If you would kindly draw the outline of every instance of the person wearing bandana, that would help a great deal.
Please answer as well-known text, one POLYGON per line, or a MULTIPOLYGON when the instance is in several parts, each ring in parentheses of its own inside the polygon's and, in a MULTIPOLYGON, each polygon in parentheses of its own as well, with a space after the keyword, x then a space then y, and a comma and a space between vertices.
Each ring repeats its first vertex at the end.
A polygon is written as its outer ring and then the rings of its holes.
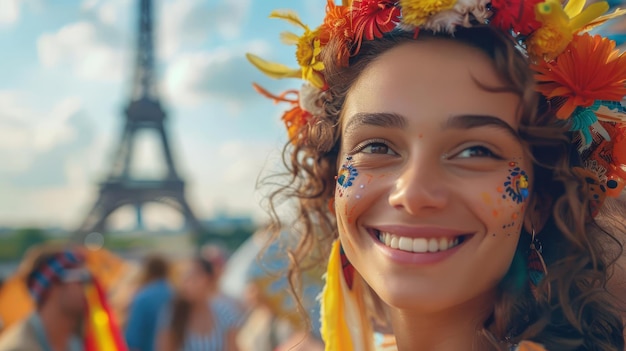
POLYGON ((0 336, 0 351, 84 351, 82 331, 87 305, 84 290, 84 284, 90 281, 91 276, 85 265, 84 257, 77 250, 44 248, 28 255, 25 263, 26 283, 35 304, 35 311, 24 320, 12 326, 0 336))

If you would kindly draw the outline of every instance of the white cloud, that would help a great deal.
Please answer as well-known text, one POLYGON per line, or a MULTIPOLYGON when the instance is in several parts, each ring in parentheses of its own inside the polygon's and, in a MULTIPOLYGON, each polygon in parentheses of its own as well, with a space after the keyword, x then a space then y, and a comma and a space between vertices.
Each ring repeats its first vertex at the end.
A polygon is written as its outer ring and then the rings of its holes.
POLYGON ((0 0, 0 26, 3 25, 5 26, 15 24, 19 20, 22 0, 0 0))
POLYGON ((40 36, 37 42, 38 55, 43 66, 47 68, 68 68, 77 76, 82 79, 102 81, 112 81, 116 82, 121 80, 124 72, 125 62, 124 50, 118 46, 114 45, 104 32, 100 30, 93 22, 81 21, 64 26, 55 33, 46 33, 40 36))
POLYGON ((210 141, 195 144, 186 155, 185 159, 207 160, 203 162, 197 162, 193 164, 193 174, 190 179, 190 187, 189 196, 191 204, 199 214, 206 216, 224 211, 234 213, 251 213, 257 218, 263 218, 265 213, 260 206, 260 196, 256 188, 258 176, 267 167, 271 167, 278 158, 278 153, 280 146, 269 142, 258 142, 236 139, 217 145, 212 145, 210 141))
POLYGON ((126 21, 129 19, 128 15, 134 7, 136 7, 136 1, 126 0, 84 0, 81 5, 81 10, 89 16, 91 16, 96 19, 99 23, 110 26, 121 26, 122 21, 126 21))
POLYGON ((201 44, 215 34, 224 39, 234 39, 240 36, 244 21, 248 18, 249 10, 251 6, 251 0, 216 0, 212 1, 194 0, 170 0, 163 3, 156 19, 158 24, 157 30, 159 41, 157 51, 160 57, 170 58, 183 47, 187 45, 197 45, 201 44))
POLYGON ((81 9, 88 11, 93 9, 98 5, 99 1, 100 0, 84 0, 81 5, 81 9))
POLYGON ((102 137, 94 138, 94 130, 90 120, 85 116, 80 99, 73 97, 68 97, 49 107, 44 106, 39 109, 32 109, 30 103, 35 97, 19 91, 0 91, 0 162, 3 166, 0 169, 0 222, 8 225, 73 225, 76 220, 84 214, 95 190, 93 172, 100 167, 106 151, 109 146, 102 142, 102 137))
POLYGON ((254 52, 262 55, 269 50, 269 43, 258 41, 237 47, 222 47, 211 51, 182 54, 176 57, 169 66, 165 74, 165 91, 173 103, 189 106, 194 106, 207 101, 225 103, 233 109, 237 110, 252 98, 257 98, 258 94, 252 89, 251 83, 255 77, 260 77, 260 73, 245 59, 245 52, 254 52))
POLYGON ((26 10, 40 14, 44 11, 47 6, 46 2, 51 2, 49 5, 54 6, 53 1, 45 0, 0 0, 0 27, 9 27, 18 23, 24 15, 26 10))
POLYGON ((69 152, 68 147, 75 146, 81 148, 91 143, 90 138, 91 126, 83 117, 81 103, 77 98, 71 97, 62 100, 46 111, 30 109, 26 107, 31 97, 16 91, 0 91, 0 161, 3 165, 0 175, 0 180, 20 182, 33 178, 47 176, 31 172, 37 169, 39 161, 46 172, 51 176, 57 171, 63 174, 63 165, 52 165, 52 169, 47 169, 50 161, 62 160, 65 152, 69 152))
POLYGON ((91 204, 92 198, 96 188, 89 180, 84 169, 75 168, 81 166, 77 164, 71 165, 66 166, 68 173, 72 174, 72 182, 62 185, 39 188, 20 187, 0 182, 0 191, 5 199, 10 201, 0 201, 0 223, 19 226, 30 225, 53 226, 76 226, 78 221, 85 215, 91 204), (76 169, 80 173, 80 178, 76 177, 76 169))
POLYGON ((116 23, 117 15, 117 9, 114 4, 109 2, 110 3, 106 3, 101 6, 98 12, 98 17, 102 23, 108 24, 109 25, 113 25, 116 23))

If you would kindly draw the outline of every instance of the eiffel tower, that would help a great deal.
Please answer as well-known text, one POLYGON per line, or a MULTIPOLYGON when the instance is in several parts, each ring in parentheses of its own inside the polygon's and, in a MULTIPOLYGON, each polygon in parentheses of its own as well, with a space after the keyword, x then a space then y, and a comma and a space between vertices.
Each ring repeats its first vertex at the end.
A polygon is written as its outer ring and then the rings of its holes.
POLYGON ((76 239, 81 240, 91 232, 105 233, 107 218, 118 208, 129 205, 136 208, 138 229, 143 226, 142 207, 146 202, 158 202, 172 206, 183 214, 187 228, 197 234, 202 228, 192 211, 185 197, 185 184, 177 172, 171 151, 165 126, 166 115, 159 100, 155 81, 152 0, 139 0, 139 32, 137 46, 136 59, 131 101, 125 110, 125 123, 120 144, 116 154, 112 170, 105 181, 100 184, 99 196, 95 204, 76 232, 76 239), (131 177, 130 170, 134 146, 137 135, 141 131, 155 132, 161 144, 165 163, 167 169, 165 177, 159 180, 137 179, 131 177))

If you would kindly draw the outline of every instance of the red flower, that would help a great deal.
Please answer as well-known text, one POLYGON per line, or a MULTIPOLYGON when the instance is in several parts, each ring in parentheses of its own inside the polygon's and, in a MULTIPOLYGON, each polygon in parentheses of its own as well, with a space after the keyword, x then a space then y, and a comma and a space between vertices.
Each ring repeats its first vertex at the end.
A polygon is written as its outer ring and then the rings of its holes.
POLYGON ((396 27, 400 20, 401 9, 396 6, 396 1, 390 0, 354 0, 353 3, 352 17, 356 46, 353 54, 359 51, 361 43, 364 37, 368 40, 382 37, 384 33, 392 31, 396 27))
POLYGON ((494 12, 491 23, 495 26, 505 31, 513 30, 514 32, 526 35, 541 27, 541 22, 538 21, 535 16, 535 7, 543 0, 492 0, 491 5, 494 12))
POLYGON ((340 40, 341 47, 337 55, 338 62, 343 66, 347 66, 350 53, 349 47, 354 38, 354 33, 352 29, 352 23, 350 22, 349 15, 350 10, 348 6, 339 6, 335 5, 334 0, 328 0, 326 10, 326 15, 323 23, 319 29, 319 36, 322 47, 324 46, 333 38, 340 40))

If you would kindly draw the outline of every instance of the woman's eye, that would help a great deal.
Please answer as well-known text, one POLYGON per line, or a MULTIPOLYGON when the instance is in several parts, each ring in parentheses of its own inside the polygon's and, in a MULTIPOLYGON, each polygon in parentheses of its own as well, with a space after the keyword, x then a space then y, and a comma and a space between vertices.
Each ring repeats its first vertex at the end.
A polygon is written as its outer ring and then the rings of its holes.
POLYGON ((387 145, 383 143, 377 142, 373 143, 371 143, 363 147, 360 151, 364 153, 375 154, 395 154, 395 152, 387 145))
POLYGON ((474 146, 466 149, 457 154, 456 158, 463 158, 484 157, 499 158, 496 154, 486 147, 482 146, 474 146))

